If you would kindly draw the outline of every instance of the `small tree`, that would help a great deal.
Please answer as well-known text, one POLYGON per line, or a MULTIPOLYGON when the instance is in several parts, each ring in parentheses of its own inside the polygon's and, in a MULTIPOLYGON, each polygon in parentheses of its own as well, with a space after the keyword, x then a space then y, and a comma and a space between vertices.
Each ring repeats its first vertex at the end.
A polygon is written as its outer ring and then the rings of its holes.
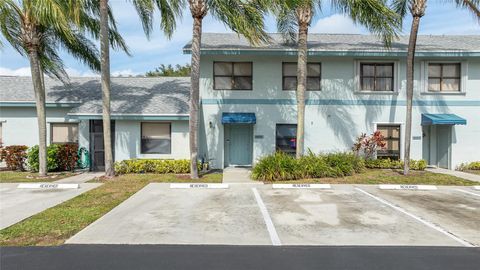
POLYGON ((357 137, 356 141, 353 146, 352 149, 357 156, 361 154, 367 159, 371 159, 375 158, 375 154, 378 149, 384 149, 386 145, 385 139, 383 135, 382 135, 380 131, 376 131, 368 136, 364 133, 357 137))

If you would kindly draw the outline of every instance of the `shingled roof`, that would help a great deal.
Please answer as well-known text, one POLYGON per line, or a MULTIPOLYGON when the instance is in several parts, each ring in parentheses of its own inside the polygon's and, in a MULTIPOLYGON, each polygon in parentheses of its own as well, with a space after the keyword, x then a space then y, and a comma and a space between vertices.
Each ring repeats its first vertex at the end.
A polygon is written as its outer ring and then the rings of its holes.
MULTIPOLYGON (((406 52, 408 44, 408 36, 402 36, 392 44, 390 50, 386 49, 381 39, 374 35, 342 34, 321 34, 309 33, 308 40, 308 47, 310 51, 325 52, 340 52, 344 51, 355 52, 406 52)), ((281 51, 287 51, 296 50, 295 44, 286 44, 281 34, 275 33, 270 34, 271 42, 257 47, 251 45, 245 38, 233 33, 203 33, 202 38, 201 51, 207 51, 211 50, 218 51, 238 50, 281 51)), ((419 35, 417 43, 417 52, 480 52, 480 35, 419 35)), ((184 52, 189 53, 191 48, 191 41, 184 48, 184 52)))
MULTIPOLYGON (((189 98, 190 80, 186 77, 113 77, 111 80, 111 102, 112 114, 169 115, 188 114, 189 110, 188 102, 189 98)), ((82 77, 70 78, 70 82, 65 85, 61 82, 47 77, 45 78, 46 98, 46 102, 56 104, 71 104, 72 108, 69 114, 101 114, 102 100, 100 78, 96 77, 82 77)), ((35 101, 32 80, 30 77, 0 76, 0 84, 1 88, 0 103, 18 103, 22 102, 29 103, 35 101)))

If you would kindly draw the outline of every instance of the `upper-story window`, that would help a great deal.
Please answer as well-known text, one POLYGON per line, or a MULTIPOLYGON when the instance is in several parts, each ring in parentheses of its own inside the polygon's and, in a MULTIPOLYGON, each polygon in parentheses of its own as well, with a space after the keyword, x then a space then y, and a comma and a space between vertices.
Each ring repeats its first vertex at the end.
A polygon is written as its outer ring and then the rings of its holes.
MULTIPOLYGON (((289 63, 283 63, 282 68, 283 90, 297 90, 297 63, 293 63, 287 62, 289 63)), ((321 89, 321 63, 307 63, 307 83, 306 90, 313 91, 321 89)))
POLYGON ((461 67, 460 63, 428 63, 428 92, 461 92, 461 67))
POLYGON ((379 91, 390 92, 394 91, 394 63, 360 63, 360 91, 379 91))
POLYGON ((214 86, 213 86, 215 90, 252 90, 252 76, 253 62, 214 62, 214 86))

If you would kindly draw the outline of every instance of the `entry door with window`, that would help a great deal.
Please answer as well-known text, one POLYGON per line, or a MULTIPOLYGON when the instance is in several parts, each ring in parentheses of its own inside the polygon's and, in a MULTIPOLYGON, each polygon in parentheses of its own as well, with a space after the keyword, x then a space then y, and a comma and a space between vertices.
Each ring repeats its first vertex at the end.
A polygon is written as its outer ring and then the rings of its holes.
POLYGON ((252 165, 253 135, 253 126, 245 124, 243 125, 225 125, 225 138, 226 162, 225 166, 248 166, 252 165))
MULTIPOLYGON (((103 120, 90 120, 90 148, 91 166, 91 170, 96 171, 101 171, 105 169, 105 154, 103 134, 103 120)), ((111 121, 111 138, 113 157, 115 156, 115 121, 111 121)))

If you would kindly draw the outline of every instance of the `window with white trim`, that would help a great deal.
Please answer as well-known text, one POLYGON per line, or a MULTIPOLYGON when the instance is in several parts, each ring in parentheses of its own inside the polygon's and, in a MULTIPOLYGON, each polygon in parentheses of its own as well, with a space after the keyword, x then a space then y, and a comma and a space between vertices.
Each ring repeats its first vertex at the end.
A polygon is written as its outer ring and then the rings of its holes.
POLYGON ((141 122, 141 154, 171 154, 171 123, 159 122, 141 122))
MULTIPOLYGON (((282 81, 283 90, 297 90, 297 63, 293 62, 283 62, 282 65, 282 77, 283 83, 282 81)), ((311 91, 316 91, 321 90, 321 63, 307 63, 307 81, 306 90, 311 91)))
POLYGON ((377 130, 382 134, 384 138, 385 146, 383 149, 377 149, 377 158, 389 158, 395 160, 400 160, 400 132, 401 128, 400 125, 393 125, 389 124, 381 125, 377 125, 377 130))
POLYGON ((428 86, 427 88, 429 92, 461 92, 461 63, 428 63, 428 86))
POLYGON ((360 91, 369 91, 376 92, 374 91, 385 92, 393 92, 395 83, 394 78, 394 63, 379 63, 361 62, 360 65, 360 91))
POLYGON ((78 124, 76 123, 52 123, 50 124, 51 128, 51 138, 50 142, 55 144, 56 143, 62 144, 63 143, 78 143, 78 124))

